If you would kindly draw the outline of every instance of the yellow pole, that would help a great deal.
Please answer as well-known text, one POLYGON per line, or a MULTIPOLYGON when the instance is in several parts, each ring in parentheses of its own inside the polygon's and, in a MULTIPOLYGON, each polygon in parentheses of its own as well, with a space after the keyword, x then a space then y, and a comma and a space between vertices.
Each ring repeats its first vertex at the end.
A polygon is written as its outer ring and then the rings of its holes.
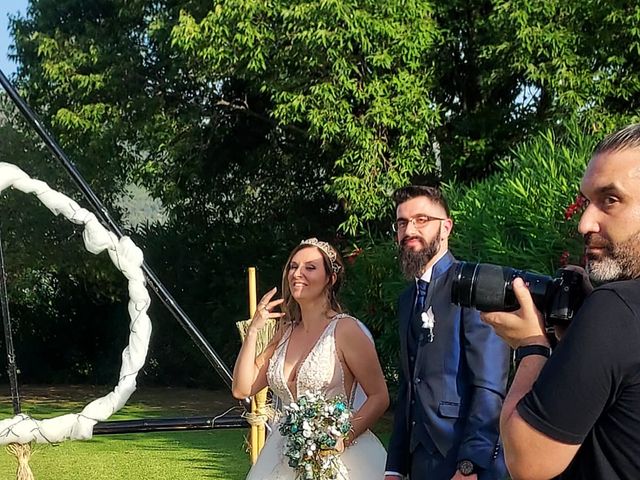
MULTIPOLYGON (((265 442, 266 433, 264 424, 251 426, 250 444, 251 442, 251 460, 254 464, 259 454, 263 447, 265 442)), ((256 270, 254 266, 248 269, 249 293, 249 306, 250 318, 253 318, 257 307, 257 293, 256 270)), ((264 388, 253 397, 251 403, 252 413, 259 415, 264 413, 267 397, 267 388, 264 388)))
POLYGON ((248 271, 249 291, 249 310, 250 318, 252 318, 255 313, 257 306, 257 290, 256 275, 256 271, 255 267, 249 267, 248 271))
MULTIPOLYGON (((264 414, 265 407, 267 399, 267 393, 269 389, 265 388, 255 394, 254 400, 256 405, 256 410, 260 415, 264 414)), ((262 423, 257 426, 257 454, 259 454, 264 446, 265 441, 266 437, 266 432, 265 425, 262 423)))
MULTIPOLYGON (((257 307, 256 284, 256 270, 253 266, 248 269, 249 305, 250 319, 236 322, 241 338, 244 340, 247 331, 257 307)), ((265 425, 259 422, 252 422, 249 439, 251 462, 255 463, 261 450, 264 446, 266 433, 265 425)), ((255 395, 251 400, 251 412, 254 419, 264 419, 266 415, 266 406, 268 389, 264 388, 255 395)), ((270 341, 274 334, 277 327, 277 322, 273 319, 269 319, 266 323, 264 328, 259 332, 256 345, 256 355, 259 355, 270 341)))
MULTIPOLYGON (((253 318, 257 307, 257 296, 256 275, 256 271, 255 267, 251 267, 248 269, 249 311, 249 318, 253 318)), ((252 464, 255 464, 259 453, 258 428, 256 425, 251 425, 250 437, 251 459, 252 464)), ((256 400, 256 395, 251 400, 251 409, 253 414, 255 414, 257 409, 256 400)))

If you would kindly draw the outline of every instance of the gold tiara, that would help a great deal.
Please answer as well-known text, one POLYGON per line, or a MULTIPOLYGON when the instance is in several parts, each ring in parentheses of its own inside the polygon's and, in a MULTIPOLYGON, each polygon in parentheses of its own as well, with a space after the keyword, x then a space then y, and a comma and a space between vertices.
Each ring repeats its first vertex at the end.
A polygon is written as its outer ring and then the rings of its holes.
POLYGON ((337 254, 333 247, 328 243, 323 241, 319 241, 317 238, 313 237, 313 238, 306 239, 300 242, 300 245, 310 245, 318 248, 326 254, 330 261, 332 269, 334 273, 339 273, 341 269, 341 265, 337 263, 337 254))

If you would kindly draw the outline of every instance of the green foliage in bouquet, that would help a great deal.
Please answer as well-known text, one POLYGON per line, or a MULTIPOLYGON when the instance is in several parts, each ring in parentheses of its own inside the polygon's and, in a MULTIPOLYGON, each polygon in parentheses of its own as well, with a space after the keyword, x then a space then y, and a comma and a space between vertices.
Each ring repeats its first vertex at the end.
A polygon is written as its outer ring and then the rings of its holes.
POLYGON ((335 449, 340 439, 346 435, 351 428, 351 413, 344 399, 340 397, 328 399, 321 395, 306 391, 296 402, 284 407, 286 414, 279 427, 279 431, 286 439, 284 452, 290 466, 295 469, 299 479, 336 480, 340 471, 340 467, 337 459, 339 452, 335 449))

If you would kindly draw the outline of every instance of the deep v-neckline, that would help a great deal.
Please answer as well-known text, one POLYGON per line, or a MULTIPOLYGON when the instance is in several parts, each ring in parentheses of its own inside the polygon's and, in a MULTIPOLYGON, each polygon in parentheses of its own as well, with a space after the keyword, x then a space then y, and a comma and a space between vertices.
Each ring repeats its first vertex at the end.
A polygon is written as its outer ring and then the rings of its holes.
POLYGON ((284 384, 292 401, 297 401, 298 391, 298 381, 301 370, 309 358, 311 354, 316 348, 325 335, 331 325, 340 318, 340 314, 336 314, 329 322, 316 340, 311 348, 306 354, 302 360, 298 363, 297 367, 293 368, 289 373, 295 372, 293 383, 295 387, 295 397, 289 384, 289 380, 285 373, 287 355, 291 337, 288 338, 285 346, 284 347, 284 355, 282 363, 282 376, 284 380, 284 384))

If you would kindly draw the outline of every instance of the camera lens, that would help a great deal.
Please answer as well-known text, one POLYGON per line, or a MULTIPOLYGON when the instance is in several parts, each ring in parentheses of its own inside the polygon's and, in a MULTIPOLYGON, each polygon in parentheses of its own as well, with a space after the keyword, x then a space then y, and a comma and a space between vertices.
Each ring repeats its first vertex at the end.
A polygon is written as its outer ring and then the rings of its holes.
POLYGON ((474 287, 473 287, 478 264, 474 264, 465 262, 459 262, 456 266, 451 292, 451 299, 452 303, 465 307, 471 307, 473 304, 472 296, 474 292, 474 287))
POLYGON ((512 268, 489 264, 476 264, 465 262, 459 262, 454 273, 454 279, 452 284, 451 297, 452 302, 461 306, 475 308, 481 311, 510 311, 518 309, 519 305, 513 292, 512 285, 513 280, 518 277, 523 279, 532 295, 535 305, 544 312, 547 306, 547 297, 552 289, 548 288, 554 284, 554 278, 512 268))

